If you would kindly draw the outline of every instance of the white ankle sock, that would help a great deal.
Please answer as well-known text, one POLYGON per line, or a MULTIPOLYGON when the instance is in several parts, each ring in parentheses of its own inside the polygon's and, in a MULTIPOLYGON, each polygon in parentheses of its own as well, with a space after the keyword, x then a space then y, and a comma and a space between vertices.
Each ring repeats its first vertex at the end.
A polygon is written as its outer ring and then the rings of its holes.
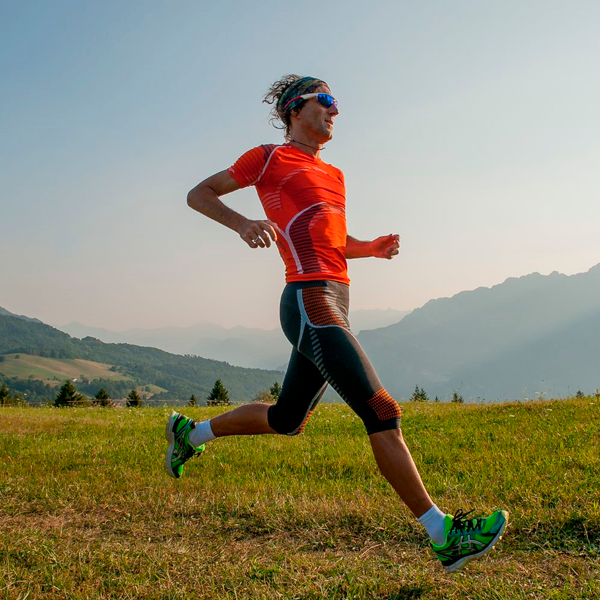
POLYGON ((188 440, 192 446, 196 448, 205 443, 212 440, 216 437, 213 432, 210 425, 210 419, 202 422, 196 423, 195 427, 189 434, 188 440))
POLYGON ((444 520, 446 515, 434 504, 428 511, 418 518, 418 520, 425 528, 432 541, 436 544, 442 544, 445 540, 445 527, 444 520))

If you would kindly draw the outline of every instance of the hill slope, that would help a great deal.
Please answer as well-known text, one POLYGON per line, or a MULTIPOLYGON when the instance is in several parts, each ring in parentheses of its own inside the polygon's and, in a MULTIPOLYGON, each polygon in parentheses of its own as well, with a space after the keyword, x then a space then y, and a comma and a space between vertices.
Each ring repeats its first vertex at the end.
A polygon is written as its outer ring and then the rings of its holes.
POLYGON ((56 386, 64 382, 66 378, 71 379, 75 378, 92 380, 99 379, 106 379, 118 381, 131 381, 131 378, 115 371, 112 365, 81 359, 60 359, 37 356, 26 354, 3 354, 4 359, 0 364, 0 375, 10 378, 25 379, 32 377, 52 386, 56 386))
POLYGON ((555 272, 545 277, 537 273, 519 278, 512 278, 497 286, 461 293, 451 298, 434 300, 409 315, 396 325, 359 334, 359 339, 372 359, 385 385, 398 397, 408 397, 417 383, 432 395, 448 398, 456 388, 467 397, 504 398, 534 397, 535 392, 556 396, 573 393, 580 388, 588 392, 600 386, 600 264, 585 273, 569 276, 555 272))
MULTIPOLYGON (((282 381, 282 372, 234 367, 226 363, 192 356, 178 356, 153 348, 147 348, 126 344, 107 344, 90 337, 78 340, 45 324, 26 321, 13 316, 0 316, 0 354, 24 354, 63 359, 82 359, 116 366, 119 372, 130 377, 139 385, 154 385, 169 391, 160 395, 160 399, 177 399, 188 398, 193 392, 200 400, 208 395, 216 379, 221 379, 229 391, 232 400, 249 400, 259 391, 267 388, 275 381, 282 381)), ((98 380, 102 384, 107 383, 107 390, 114 382, 98 380)))
POLYGON ((28 321, 32 322, 41 323, 41 321, 37 319, 28 317, 24 315, 18 315, 7 310, 2 307, 0 307, 0 316, 10 316, 19 318, 28 321))

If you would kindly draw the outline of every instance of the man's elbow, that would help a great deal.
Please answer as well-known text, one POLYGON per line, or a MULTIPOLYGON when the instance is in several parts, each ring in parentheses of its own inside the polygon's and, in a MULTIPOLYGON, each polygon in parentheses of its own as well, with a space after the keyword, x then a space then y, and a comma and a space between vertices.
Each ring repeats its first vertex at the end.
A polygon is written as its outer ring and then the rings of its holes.
POLYGON ((187 203, 189 207, 195 210, 200 211, 202 204, 202 190, 201 186, 197 186, 189 191, 187 195, 187 203))
POLYGON ((190 190, 187 195, 187 205, 192 208, 193 208, 194 198, 194 190, 190 190))

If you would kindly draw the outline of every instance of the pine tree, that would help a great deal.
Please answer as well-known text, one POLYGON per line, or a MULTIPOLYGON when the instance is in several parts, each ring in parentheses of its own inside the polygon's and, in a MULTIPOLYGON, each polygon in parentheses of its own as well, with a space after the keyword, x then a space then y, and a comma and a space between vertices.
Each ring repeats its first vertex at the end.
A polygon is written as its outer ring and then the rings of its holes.
POLYGON ((411 396, 410 401, 420 402, 424 402, 429 401, 429 398, 427 394, 423 388, 419 388, 418 384, 417 386, 416 384, 415 390, 411 396))
POLYGON ((0 389, 0 406, 3 406, 8 404, 10 395, 9 389, 4 383, 0 389))
POLYGON ((110 407, 114 406, 114 402, 112 402, 108 393, 103 387, 95 395, 92 404, 96 406, 106 407, 110 407))
POLYGON ((74 385, 70 380, 66 380, 64 384, 61 387, 54 401, 54 407, 63 407, 84 406, 88 404, 87 399, 80 393, 76 389, 74 385))
POLYGON ((229 405, 230 402, 227 389, 223 385, 220 379, 217 379, 208 397, 207 405, 229 405))
POLYGON ((270 387, 269 392, 275 401, 277 401, 280 395, 282 389, 281 385, 277 382, 273 382, 275 383, 270 387))
POLYGON ((188 402, 188 406, 195 407, 193 406, 197 406, 197 402, 196 398, 194 394, 192 394, 188 402))
POLYGON ((136 389, 132 389, 127 397, 128 399, 126 403, 126 407, 141 407, 143 403, 142 399, 136 389))
POLYGON ((464 399, 462 395, 461 395, 456 391, 453 392, 452 402, 455 403, 464 403, 464 399))

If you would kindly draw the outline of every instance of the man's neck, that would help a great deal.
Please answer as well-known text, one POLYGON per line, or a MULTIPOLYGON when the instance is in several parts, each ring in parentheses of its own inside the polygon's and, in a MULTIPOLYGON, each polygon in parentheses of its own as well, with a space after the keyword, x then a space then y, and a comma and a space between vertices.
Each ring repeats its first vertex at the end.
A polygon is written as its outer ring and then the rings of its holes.
POLYGON ((317 158, 321 157, 320 156, 320 151, 324 149, 324 144, 320 144, 311 139, 305 139, 301 136, 297 136, 291 135, 289 142, 296 147, 301 150, 317 158))

